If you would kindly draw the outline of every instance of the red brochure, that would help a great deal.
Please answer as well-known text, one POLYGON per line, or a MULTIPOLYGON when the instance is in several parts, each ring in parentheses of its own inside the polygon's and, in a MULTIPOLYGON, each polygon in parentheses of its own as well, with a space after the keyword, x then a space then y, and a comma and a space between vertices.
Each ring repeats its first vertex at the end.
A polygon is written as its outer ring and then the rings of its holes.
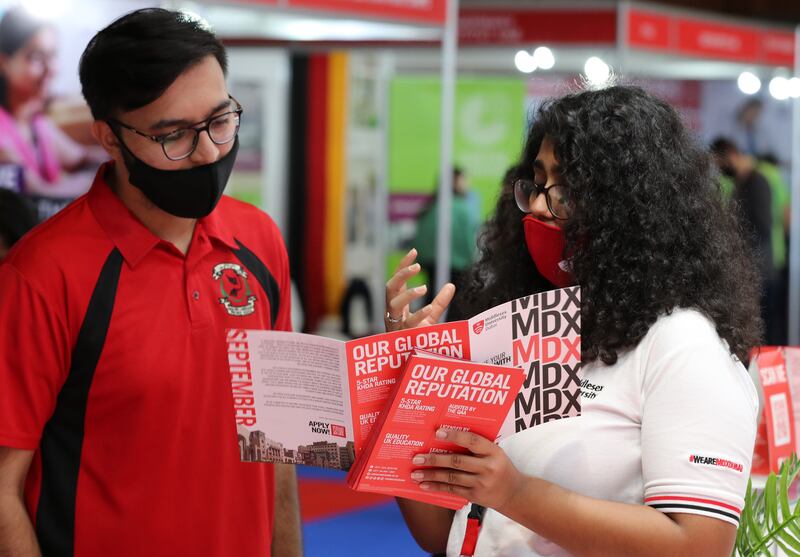
POLYGON ((409 359, 402 375, 388 400, 377 424, 373 429, 365 448, 359 455, 346 481, 352 489, 409 498, 453 509, 460 509, 468 501, 456 495, 423 491, 410 477, 412 470, 419 467, 411 463, 413 455, 431 452, 464 453, 466 449, 437 439, 434 432, 441 428, 473 432, 489 439, 495 439, 525 379, 525 373, 518 367, 500 366, 443 357, 417 350, 409 359))

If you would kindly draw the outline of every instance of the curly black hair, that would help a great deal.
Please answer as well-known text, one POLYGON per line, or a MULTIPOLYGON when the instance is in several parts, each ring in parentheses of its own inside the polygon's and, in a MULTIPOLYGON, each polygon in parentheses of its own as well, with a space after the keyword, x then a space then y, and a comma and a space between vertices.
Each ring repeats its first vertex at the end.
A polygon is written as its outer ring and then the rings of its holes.
POLYGON ((693 308, 707 316, 738 359, 746 362, 750 349, 759 343, 763 326, 759 306, 759 280, 735 212, 722 195, 708 154, 685 129, 677 112, 666 103, 633 86, 615 86, 604 89, 580 92, 543 103, 532 122, 519 166, 506 177, 496 208, 479 239, 480 258, 470 271, 458 300, 461 312, 473 314, 504 301, 535 292, 554 288, 538 273, 526 247, 521 213, 514 202, 513 183, 517 176, 532 177, 533 165, 544 136, 552 138, 573 213, 564 227, 573 274, 581 287, 582 353, 584 364, 598 359, 612 365, 621 353, 636 346, 659 317, 679 308, 693 308))

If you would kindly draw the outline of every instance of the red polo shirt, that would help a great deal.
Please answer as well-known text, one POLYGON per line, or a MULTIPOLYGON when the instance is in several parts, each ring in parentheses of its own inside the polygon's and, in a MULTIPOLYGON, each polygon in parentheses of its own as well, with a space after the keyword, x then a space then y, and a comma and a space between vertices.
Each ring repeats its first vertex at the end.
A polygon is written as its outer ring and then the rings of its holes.
POLYGON ((224 197, 211 215, 198 221, 187 256, 152 234, 126 209, 102 178, 110 166, 101 167, 90 192, 22 239, 0 267, 0 319, 4 332, 0 340, 0 445, 37 451, 26 484, 26 501, 44 554, 90 556, 269 555, 273 518, 273 466, 241 463, 224 348, 226 327, 290 329, 290 289, 288 259, 279 231, 268 215, 249 205, 224 197))

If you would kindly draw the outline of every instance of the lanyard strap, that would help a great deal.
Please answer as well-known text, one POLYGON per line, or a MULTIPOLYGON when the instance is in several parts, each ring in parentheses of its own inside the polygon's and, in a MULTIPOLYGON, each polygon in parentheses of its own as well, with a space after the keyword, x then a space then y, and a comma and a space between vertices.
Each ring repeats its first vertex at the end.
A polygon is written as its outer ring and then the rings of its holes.
POLYGON ((475 504, 471 504, 468 516, 465 535, 460 553, 461 557, 473 557, 485 512, 485 507, 475 504))

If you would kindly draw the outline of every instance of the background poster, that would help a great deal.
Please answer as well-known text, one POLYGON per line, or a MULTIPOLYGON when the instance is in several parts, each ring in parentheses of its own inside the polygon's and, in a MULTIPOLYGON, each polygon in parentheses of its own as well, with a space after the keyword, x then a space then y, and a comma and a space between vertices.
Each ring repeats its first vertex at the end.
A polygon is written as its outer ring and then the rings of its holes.
MULTIPOLYGON (((390 234, 389 243, 388 272, 393 271, 399 259, 409 247, 414 234, 417 215, 436 191, 439 174, 441 84, 438 78, 412 76, 393 79, 390 85, 389 158, 388 165, 390 234)), ((508 168, 517 161, 523 143, 525 128, 525 84, 522 80, 495 78, 458 79, 454 120, 454 163, 466 172, 474 200, 483 219, 490 212, 496 201, 502 178, 508 168)))

